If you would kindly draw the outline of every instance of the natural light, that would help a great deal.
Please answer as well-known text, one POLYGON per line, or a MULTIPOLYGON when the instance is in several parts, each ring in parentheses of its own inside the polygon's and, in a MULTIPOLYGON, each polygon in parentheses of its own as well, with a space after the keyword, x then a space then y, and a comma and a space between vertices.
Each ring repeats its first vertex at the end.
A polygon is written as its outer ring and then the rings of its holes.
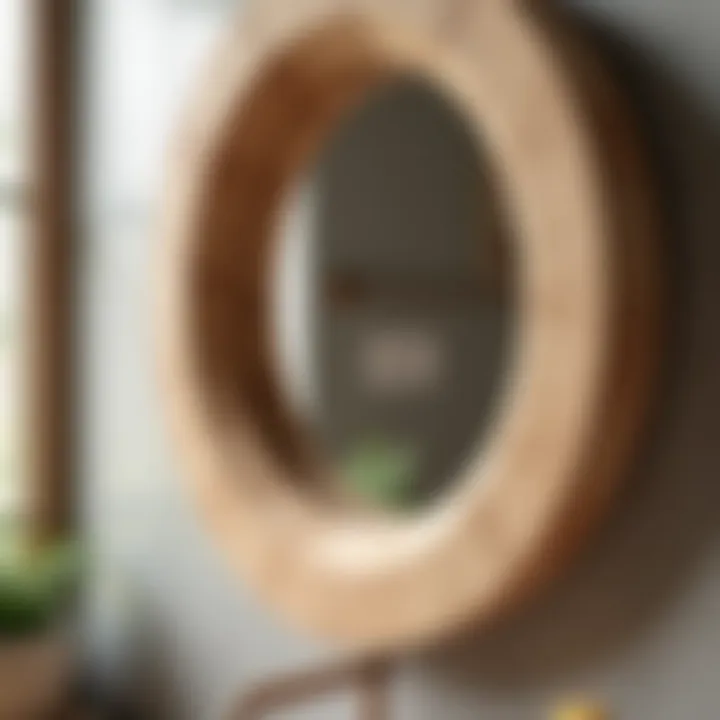
POLYGON ((21 478, 23 474, 22 402, 23 342, 22 334, 24 305, 23 264, 25 249, 23 226, 23 200, 26 177, 25 149, 28 118, 26 113, 27 99, 27 16, 29 3, 25 0, 0 0, 0 521, 5 525, 15 515, 21 501, 21 478))

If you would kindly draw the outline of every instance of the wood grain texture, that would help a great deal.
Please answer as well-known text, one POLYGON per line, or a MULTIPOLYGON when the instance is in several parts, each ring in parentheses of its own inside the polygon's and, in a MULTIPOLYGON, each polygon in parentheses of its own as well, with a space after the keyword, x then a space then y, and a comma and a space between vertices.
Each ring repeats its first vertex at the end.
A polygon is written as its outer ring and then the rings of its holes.
POLYGON ((160 365, 168 413, 197 505, 234 568, 279 612, 299 627, 357 648, 389 649, 437 640, 471 623, 485 623, 527 598, 567 564, 614 495, 642 425, 657 356, 658 288, 653 248, 658 230, 642 156, 626 108, 597 60, 543 7, 490 0, 464 3, 462 25, 449 32, 447 0, 266 0, 255 4, 220 51, 173 155, 158 262, 160 365), (517 247, 519 287, 516 349, 502 405, 488 441, 478 450, 456 492, 413 520, 366 518, 312 490, 326 469, 306 448, 281 399, 272 370, 267 283, 280 199, 340 119, 362 100, 369 89, 405 73, 426 75, 464 115, 489 151, 517 247))

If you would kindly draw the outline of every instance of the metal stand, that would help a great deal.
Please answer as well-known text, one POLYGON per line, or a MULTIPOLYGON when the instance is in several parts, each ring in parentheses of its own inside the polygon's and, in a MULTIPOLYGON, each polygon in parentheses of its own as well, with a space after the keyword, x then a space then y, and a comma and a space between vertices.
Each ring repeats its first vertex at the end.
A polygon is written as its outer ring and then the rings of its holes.
POLYGON ((365 658, 320 668, 302 671, 279 677, 259 684, 244 695, 230 714, 228 720, 260 720, 279 710, 308 703, 318 698, 346 689, 354 690, 358 700, 358 720, 389 720, 390 712, 389 683, 392 671, 392 661, 388 658, 365 658))

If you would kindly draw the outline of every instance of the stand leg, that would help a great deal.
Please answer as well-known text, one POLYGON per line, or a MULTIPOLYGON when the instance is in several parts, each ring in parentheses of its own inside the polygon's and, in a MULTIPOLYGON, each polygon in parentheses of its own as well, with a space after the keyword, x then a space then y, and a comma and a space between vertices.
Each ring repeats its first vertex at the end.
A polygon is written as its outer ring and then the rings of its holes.
POLYGON ((228 720, 261 720, 270 713, 281 709, 305 704, 317 698, 337 692, 345 688, 354 689, 358 696, 359 720, 389 720, 389 684, 392 668, 390 659, 361 659, 347 663, 295 673, 260 684, 243 696, 237 706, 232 710, 228 720))

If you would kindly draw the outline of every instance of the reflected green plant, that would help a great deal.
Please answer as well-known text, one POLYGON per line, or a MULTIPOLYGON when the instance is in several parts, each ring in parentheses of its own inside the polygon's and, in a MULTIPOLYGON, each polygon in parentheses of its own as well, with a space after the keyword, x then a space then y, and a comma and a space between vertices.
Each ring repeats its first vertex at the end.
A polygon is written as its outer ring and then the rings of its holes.
POLYGON ((352 490, 366 500, 380 507, 397 510, 407 509, 415 505, 419 498, 416 481, 419 462, 419 453, 412 446, 387 440, 379 437, 373 437, 361 441, 346 455, 343 465, 345 481, 352 490))

